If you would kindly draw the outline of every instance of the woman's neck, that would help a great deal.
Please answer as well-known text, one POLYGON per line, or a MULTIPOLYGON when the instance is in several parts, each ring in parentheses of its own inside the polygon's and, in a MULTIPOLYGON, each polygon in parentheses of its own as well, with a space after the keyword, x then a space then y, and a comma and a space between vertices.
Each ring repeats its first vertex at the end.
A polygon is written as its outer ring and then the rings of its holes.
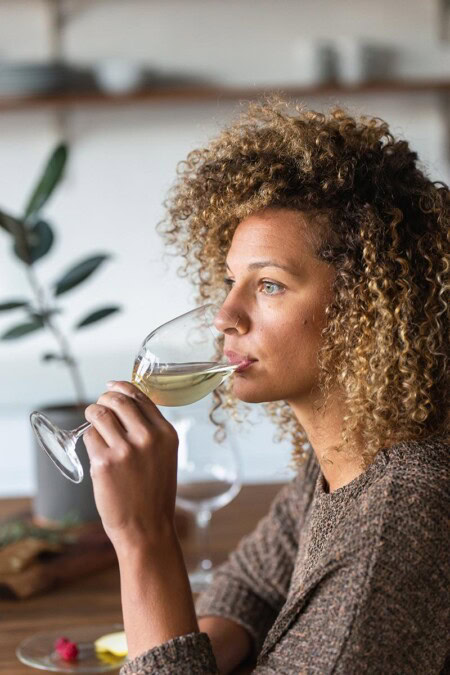
POLYGON ((313 404, 302 402, 289 402, 290 406, 304 430, 315 454, 330 493, 347 484, 363 472, 361 461, 358 457, 349 457, 344 450, 337 450, 341 442, 341 433, 344 414, 338 397, 329 400, 326 410, 318 411, 313 404))

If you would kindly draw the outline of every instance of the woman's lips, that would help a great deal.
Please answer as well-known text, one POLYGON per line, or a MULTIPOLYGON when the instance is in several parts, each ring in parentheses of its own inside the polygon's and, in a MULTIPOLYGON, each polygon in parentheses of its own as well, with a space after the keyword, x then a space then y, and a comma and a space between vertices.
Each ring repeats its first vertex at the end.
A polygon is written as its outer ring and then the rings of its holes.
POLYGON ((234 372, 237 373, 239 373, 246 369, 250 366, 256 361, 254 360, 250 360, 252 361, 243 361, 239 366, 234 372))
POLYGON ((227 350, 223 352, 228 359, 230 364, 239 364, 239 366, 236 370, 235 373, 241 372, 247 368, 257 360, 247 355, 242 355, 232 351, 227 350))

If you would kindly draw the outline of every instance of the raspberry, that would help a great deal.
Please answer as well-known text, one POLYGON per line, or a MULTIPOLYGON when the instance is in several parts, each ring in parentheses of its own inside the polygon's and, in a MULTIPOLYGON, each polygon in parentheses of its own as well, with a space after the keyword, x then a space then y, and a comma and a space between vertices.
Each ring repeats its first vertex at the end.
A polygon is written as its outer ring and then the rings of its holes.
POLYGON ((70 642, 65 645, 64 646, 61 655, 64 660, 68 661, 72 661, 77 659, 78 653, 78 648, 75 642, 70 642))
POLYGON ((57 651, 59 651, 63 646, 69 642, 70 642, 68 638, 64 637, 60 637, 55 641, 54 648, 57 651))
POLYGON ((55 648, 61 658, 66 661, 72 661, 76 659, 78 655, 78 648, 75 642, 71 642, 68 638, 62 637, 55 641, 55 648))

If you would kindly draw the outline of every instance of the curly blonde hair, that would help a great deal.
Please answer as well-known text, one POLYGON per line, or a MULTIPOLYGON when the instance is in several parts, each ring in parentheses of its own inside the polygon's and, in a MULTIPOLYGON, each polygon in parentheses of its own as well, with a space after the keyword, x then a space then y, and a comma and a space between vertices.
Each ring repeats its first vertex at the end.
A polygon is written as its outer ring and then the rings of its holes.
MULTIPOLYGON (((190 277, 198 289, 197 300, 222 302, 226 293, 224 286, 225 260, 236 226, 248 215, 266 208, 286 208, 303 212, 317 242, 315 256, 335 266, 334 298, 326 310, 327 319, 318 356, 322 405, 336 385, 344 398, 346 408, 340 448, 357 454, 366 469, 379 449, 401 441, 443 436, 448 440, 448 351, 449 319, 447 298, 449 262, 449 188, 443 183, 430 181, 407 141, 394 138, 383 119, 362 116, 357 119, 339 106, 324 114, 272 97, 258 103, 252 103, 206 147, 192 151, 178 166, 178 177, 165 202, 167 216, 158 226, 168 245, 168 251, 184 258, 179 274, 190 277)), ((305 457, 306 433, 284 401, 263 404, 279 429, 277 439, 291 436, 294 464, 300 465, 305 457)), ((215 408, 238 410, 228 384, 223 395, 216 392, 215 408)))

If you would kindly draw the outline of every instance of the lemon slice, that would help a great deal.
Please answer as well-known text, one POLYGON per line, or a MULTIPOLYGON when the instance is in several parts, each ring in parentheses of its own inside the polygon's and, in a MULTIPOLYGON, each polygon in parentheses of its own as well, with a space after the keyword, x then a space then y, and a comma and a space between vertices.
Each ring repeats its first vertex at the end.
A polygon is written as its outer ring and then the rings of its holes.
POLYGON ((110 665, 119 667, 123 663, 124 657, 115 656, 108 651, 98 651, 97 649, 96 653, 97 659, 102 663, 110 665))
POLYGON ((97 652, 109 652, 114 655, 120 657, 127 656, 128 652, 126 637, 124 630, 119 632, 111 633, 100 637, 93 643, 97 652))

